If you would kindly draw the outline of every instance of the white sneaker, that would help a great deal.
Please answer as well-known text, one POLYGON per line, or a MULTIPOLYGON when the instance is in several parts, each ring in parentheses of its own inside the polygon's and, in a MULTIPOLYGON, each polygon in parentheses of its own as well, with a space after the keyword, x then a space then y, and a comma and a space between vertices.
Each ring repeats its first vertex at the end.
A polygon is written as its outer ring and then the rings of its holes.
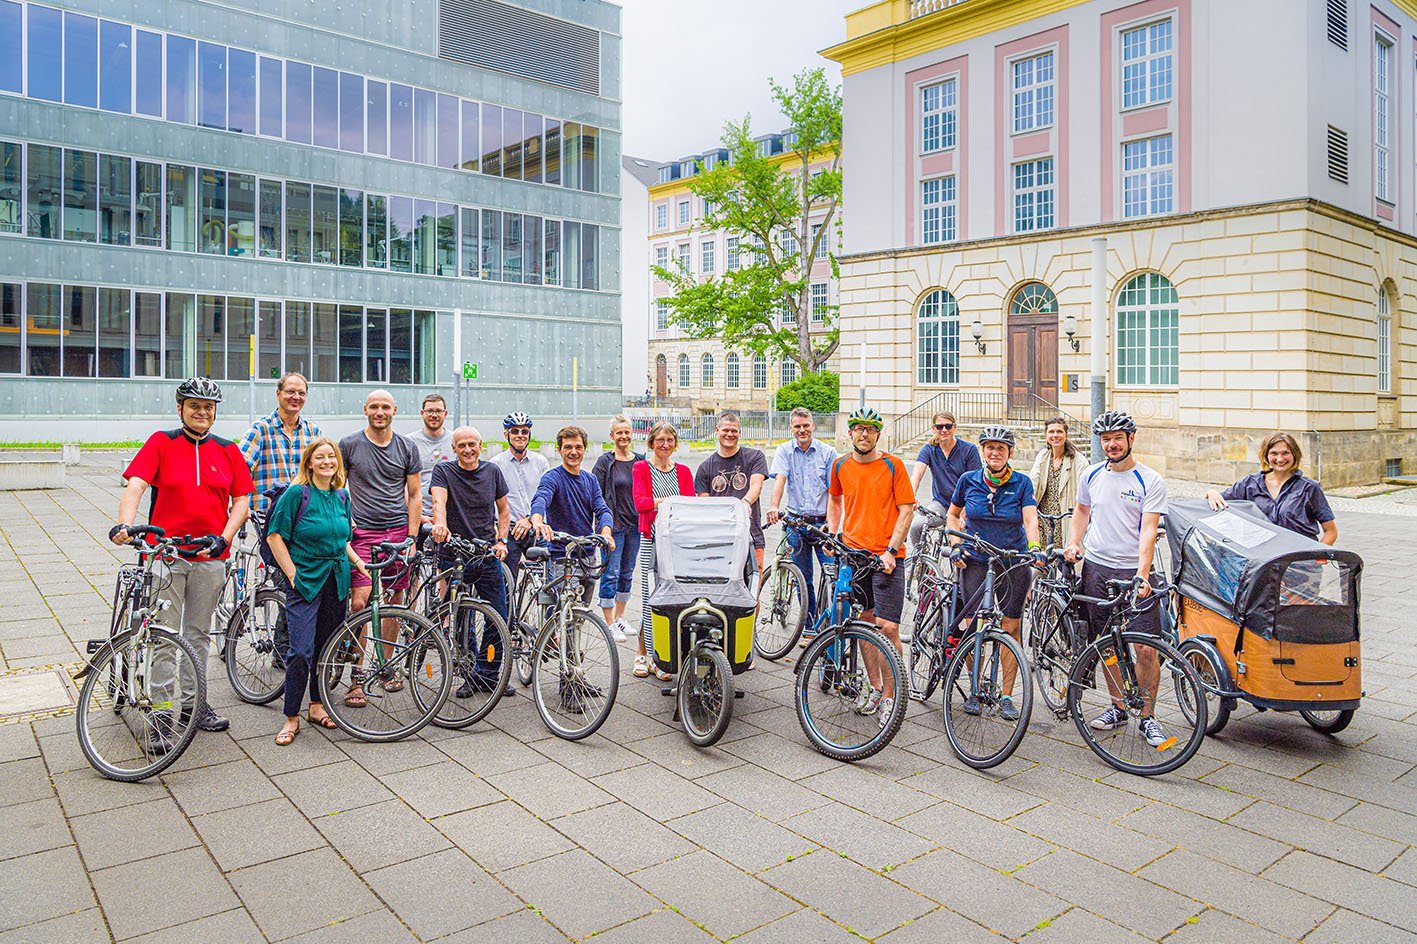
POLYGON ((891 697, 883 697, 879 703, 878 718, 879 727, 884 728, 888 724, 894 709, 894 699, 891 697))
POLYGON ((627 632, 629 628, 623 619, 617 619, 609 627, 616 642, 625 642, 628 638, 627 632))

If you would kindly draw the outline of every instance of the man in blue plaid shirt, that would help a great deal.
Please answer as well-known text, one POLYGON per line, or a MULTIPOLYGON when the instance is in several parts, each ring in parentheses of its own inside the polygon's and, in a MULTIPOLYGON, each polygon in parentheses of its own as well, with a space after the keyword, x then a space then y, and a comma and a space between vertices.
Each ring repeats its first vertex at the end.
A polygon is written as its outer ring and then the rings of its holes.
POLYGON ((263 493, 274 485, 289 483, 297 472, 302 451, 307 444, 322 433, 316 425, 300 417, 306 401, 308 386, 305 376, 297 372, 289 372, 280 378, 277 388, 277 408, 271 414, 256 421, 240 440, 239 447, 251 471, 255 485, 253 510, 263 515, 268 511, 269 501, 263 493))

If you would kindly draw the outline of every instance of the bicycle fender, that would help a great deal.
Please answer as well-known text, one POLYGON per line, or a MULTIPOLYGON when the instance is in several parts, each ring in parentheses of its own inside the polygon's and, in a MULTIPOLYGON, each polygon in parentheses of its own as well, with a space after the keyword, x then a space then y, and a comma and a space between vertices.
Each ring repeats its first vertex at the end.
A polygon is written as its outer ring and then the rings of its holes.
MULTIPOLYGON (((109 637, 100 645, 79 670, 69 677, 74 681, 82 681, 98 664, 98 657, 106 651, 112 651, 120 643, 124 642, 135 634, 138 630, 134 628, 130 628, 109 637)), ((158 629, 159 627, 154 626, 149 629, 158 629)))

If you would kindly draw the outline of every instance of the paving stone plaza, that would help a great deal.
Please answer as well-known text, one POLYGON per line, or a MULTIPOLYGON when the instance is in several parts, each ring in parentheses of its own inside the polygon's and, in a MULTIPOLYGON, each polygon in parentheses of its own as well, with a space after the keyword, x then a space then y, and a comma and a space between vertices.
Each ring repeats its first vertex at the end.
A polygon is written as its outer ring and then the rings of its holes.
MULTIPOLYGON (((209 693, 232 729, 200 736, 170 771, 144 784, 109 783, 90 769, 78 750, 72 713, 0 722, 0 944, 125 941, 230 944, 249 942, 651 942, 1036 942, 1417 942, 1417 639, 1409 629, 1417 598, 1414 516, 1354 512, 1336 503, 1343 545, 1362 554, 1365 700, 1350 728, 1330 739, 1291 715, 1257 714, 1247 706, 1177 774, 1148 780, 1113 772, 1085 748, 1073 729, 1038 711, 1014 758, 987 775, 965 769, 949 751, 936 710, 916 704, 891 747, 860 765, 841 765, 809 749, 791 705, 791 663, 765 664, 735 680, 746 691, 723 743, 695 750, 675 726, 658 682, 632 679, 624 647, 620 696, 602 733, 578 744, 551 737, 524 694, 508 700, 466 733, 429 728, 400 744, 366 744, 307 725, 291 748, 274 746, 280 708, 241 705, 214 664, 209 693)), ((106 634, 114 571, 127 554, 104 541, 118 501, 116 463, 72 467, 65 490, 0 493, 0 647, 7 672, 77 663, 86 640, 106 634)))

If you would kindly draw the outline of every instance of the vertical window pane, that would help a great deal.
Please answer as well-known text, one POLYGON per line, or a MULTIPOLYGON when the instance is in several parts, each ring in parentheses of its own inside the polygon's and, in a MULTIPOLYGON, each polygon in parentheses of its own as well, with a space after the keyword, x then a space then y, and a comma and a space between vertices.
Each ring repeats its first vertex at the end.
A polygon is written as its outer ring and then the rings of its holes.
POLYGON ((68 104, 97 108, 97 20, 93 17, 65 12, 64 17, 65 52, 64 57, 64 101, 68 104))
POLYGON ((561 122, 547 117, 545 127, 543 161, 543 176, 545 184, 560 185, 562 178, 561 156, 562 146, 561 122))
POLYGON ((509 282, 522 282, 522 259, 523 217, 518 213, 506 212, 503 216, 503 251, 502 256, 503 280, 509 282))
POLYGON ((135 170, 134 245, 153 247, 162 247, 162 200, 163 180, 162 165, 155 162, 137 161, 135 170))
POLYGON ((288 302, 284 306, 284 350, 283 371, 297 371, 312 381, 318 379, 311 360, 312 318, 311 304, 307 302, 288 302))
POLYGON ((312 342, 312 372, 308 375, 312 381, 326 383, 335 382, 339 379, 338 362, 338 322, 336 305, 317 303, 314 307, 314 324, 311 332, 312 342))
POLYGON ((256 374, 258 378, 278 379, 281 373, 282 306, 280 302, 268 301, 260 301, 257 305, 258 344, 256 374))
POLYGON ((96 336, 97 332, 96 303, 96 289, 88 287, 65 286, 63 293, 62 349, 63 377, 96 377, 96 336))
POLYGON ((437 274, 435 256, 436 248, 436 220, 437 204, 432 201, 415 200, 416 223, 413 235, 413 249, 414 271, 419 274, 437 274))
POLYGON ((131 293, 125 289, 99 289, 97 360, 97 373, 98 377, 125 378, 131 376, 130 347, 132 326, 131 293))
POLYGON ((227 252, 231 255, 252 257, 256 250, 256 181, 252 175, 232 173, 228 175, 228 189, 227 252))
POLYGON ((387 211, 386 196, 369 194, 366 201, 366 222, 365 226, 366 240, 366 265, 373 268, 385 268, 387 264, 387 211))
POLYGON ((543 178, 543 144, 544 120, 540 115, 526 114, 525 119, 522 151, 523 159, 523 179, 532 182, 541 182, 543 178))
POLYGON ((199 171, 200 183, 200 213, 199 246, 201 252, 209 254, 226 254, 227 249, 226 228, 226 174, 222 171, 204 168, 199 171))
POLYGON ((339 73, 340 135, 339 145, 342 150, 358 153, 364 153, 364 124, 366 105, 364 94, 364 81, 362 76, 349 73, 339 73))
POLYGON ((581 185, 580 166, 581 124, 567 121, 563 126, 561 171, 562 183, 565 187, 572 189, 580 189, 581 185))
POLYGON ((315 67, 313 71, 313 141, 315 145, 332 149, 339 147, 339 79, 336 70, 315 67))
POLYGON ((169 164, 167 168, 167 212, 168 250, 189 252, 196 251, 197 215, 198 208, 196 170, 190 166, 174 165, 169 164))
MULTIPOLYGON (((0 374, 15 374, 21 372, 21 334, 23 325, 22 306, 22 285, 17 283, 0 283, 0 374)), ((0 13, 0 21, 4 17, 0 13)))
POLYGON ((457 276, 457 207, 451 204, 439 203, 437 207, 437 228, 436 271, 438 275, 457 276))
POLYGON ((384 309, 366 309, 365 316, 366 335, 365 333, 366 355, 365 377, 371 383, 387 383, 387 315, 384 309))
POLYGON ((557 286, 561 285, 561 222, 557 220, 544 220, 544 262, 543 273, 545 284, 557 286))
POLYGON ((132 103, 132 30, 130 26, 105 20, 100 23, 100 77, 99 106, 104 110, 124 114, 130 114, 132 103))
POLYGON ((227 126, 230 131, 248 134, 257 134, 257 56, 252 52, 230 48, 228 56, 229 77, 227 126))
POLYGON ((599 192, 598 147, 598 129, 585 124, 582 128, 581 159, 581 174, 580 189, 589 192, 599 192))
POLYGON ((287 182, 285 186, 286 260, 294 262, 311 262, 311 185, 307 183, 287 182))
POLYGON ((455 169, 458 165, 459 125, 458 99, 452 96, 439 94, 436 103, 437 164, 442 167, 455 169))
POLYGON ((367 149, 370 154, 384 155, 388 153, 387 131, 388 125, 388 92, 386 83, 368 80, 366 84, 366 103, 367 149))
POLYGON ((316 185, 313 189, 311 260, 317 263, 333 264, 337 261, 338 245, 338 193, 336 188, 316 185))
POLYGON ((260 75, 259 98, 260 120, 260 134, 278 138, 283 136, 284 101, 283 60, 262 56, 259 63, 260 75))
POLYGON ((412 198, 394 196, 389 198, 388 231, 388 253, 390 270, 398 272, 412 272, 414 212, 412 198))
POLYGON ((163 38, 161 34, 139 29, 136 34, 135 80, 136 92, 136 114, 159 118, 163 117, 163 38))
POLYGON ((579 288, 581 279, 581 224, 571 221, 564 221, 562 225, 563 232, 562 255, 562 284, 568 288, 579 288))
POLYGON ((502 164, 502 176, 511 179, 522 179, 522 141, 524 122, 523 112, 505 107, 503 111, 502 164))
POLYGON ((409 384, 414 382, 413 371, 413 339, 412 312, 405 309, 392 309, 389 314, 389 382, 393 384, 409 384))
POLYGON ((226 129, 226 101, 227 85, 226 62, 227 52, 226 47, 214 43, 200 42, 198 55, 199 93, 198 122, 204 128, 226 129))
POLYGON ((168 34, 166 38, 166 61, 167 71, 166 94, 166 120, 180 123, 193 124, 196 118, 197 85, 196 80, 196 41, 168 34))
POLYGON ((463 100, 461 104, 461 167, 465 170, 476 172, 479 166, 479 111, 477 102, 463 100))
POLYGON ((435 382, 436 346, 436 316, 433 311, 414 311, 413 368, 413 383, 430 384, 435 382))
POLYGON ((185 378, 193 375, 195 359, 196 315, 195 297, 189 294, 167 293, 164 317, 164 377, 171 379, 185 378))
MULTIPOLYGON (((57 102, 62 100, 62 15, 59 11, 32 4, 28 6, 28 30, 27 85, 29 97, 57 102)), ((53 375, 57 375, 57 362, 53 375)))
POLYGON ((582 224, 581 245, 581 288, 594 290, 599 288, 598 268, 599 254, 599 227, 591 224, 582 224))
POLYGON ((60 348, 62 329, 60 298, 60 285, 29 283, 27 294, 27 324, 26 343, 27 371, 30 376, 55 377, 60 376, 60 348))
POLYGON ((286 67, 285 111, 286 115, 285 139, 294 143, 310 144, 311 140, 311 67, 303 63, 287 62, 286 67))
POLYGON ((102 154, 99 159, 99 237, 101 242, 110 245, 129 245, 131 240, 132 218, 132 162, 129 158, 102 154))
POLYGON ((436 134, 436 95, 432 91, 421 89, 414 89, 414 161, 423 164, 433 164, 435 160, 436 134))
POLYGON ((390 105, 389 156, 395 159, 410 161, 414 159, 413 142, 413 90, 407 86, 392 83, 389 87, 390 105))
POLYGON ((342 266, 363 266, 363 220, 364 195, 362 191, 345 189, 340 191, 339 206, 340 247, 339 261, 342 266))
POLYGON ((225 378, 225 300, 224 296, 198 295, 197 300, 197 332, 195 340, 196 373, 219 380, 225 378))
POLYGON ((340 306, 338 318, 338 380, 343 383, 359 383, 363 381, 363 310, 356 306, 340 306))
POLYGON ((23 92, 22 7, 20 3, 7 0, 0 0, 0 91, 19 93, 23 92))
POLYGON ((482 278, 488 280, 501 280, 501 239, 502 211, 483 209, 481 213, 482 226, 481 231, 482 278))
POLYGON ((63 219, 65 240, 97 241, 97 160, 95 152, 66 150, 64 154, 65 170, 65 190, 63 219))
POLYGON ((134 293, 133 315, 134 323, 134 358, 132 374, 136 377, 161 377, 162 313, 162 298, 160 294, 139 291, 134 293))
POLYGON ((282 185, 280 181, 262 179, 259 184, 259 255, 263 258, 279 259, 282 254, 282 239, 283 235, 282 216, 282 185))
POLYGON ((247 379, 250 375, 250 364, 251 336, 255 331, 255 312, 254 299, 233 297, 227 300, 227 355, 226 378, 231 379, 247 379))
POLYGON ((12 142, 0 142, 0 233, 23 233, 23 220, 22 216, 24 179, 23 172, 23 148, 21 144, 12 142))
POLYGON ((467 278, 478 278, 480 274, 480 261, 478 245, 479 227, 478 209, 463 206, 460 211, 461 221, 461 267, 460 274, 467 278))
POLYGON ((28 190, 28 235, 32 237, 56 239, 60 238, 60 215, 62 183, 62 152, 61 148, 30 144, 28 148, 27 184, 28 190))
POLYGON ((543 218, 527 215, 524 220, 523 247, 523 279, 526 284, 540 285, 542 281, 542 244, 543 218))
POLYGON ((483 173, 494 176, 501 176, 502 108, 484 103, 480 108, 481 116, 481 169, 483 173))

